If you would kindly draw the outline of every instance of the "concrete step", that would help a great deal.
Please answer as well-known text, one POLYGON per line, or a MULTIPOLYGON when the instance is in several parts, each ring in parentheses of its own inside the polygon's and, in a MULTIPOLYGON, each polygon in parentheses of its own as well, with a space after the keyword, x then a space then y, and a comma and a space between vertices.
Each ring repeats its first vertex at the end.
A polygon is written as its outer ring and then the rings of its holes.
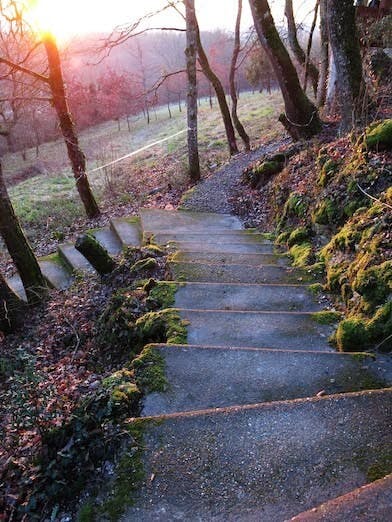
POLYGON ((27 302, 27 298, 25 290, 21 279, 18 273, 6 279, 9 286, 18 297, 23 300, 27 302))
POLYGON ((110 226, 111 230, 116 234, 122 245, 126 247, 131 246, 140 246, 142 242, 140 224, 137 218, 117 218, 110 220, 110 226))
POLYGON ((58 246, 58 252, 61 259, 65 264, 72 272, 76 271, 80 272, 84 274, 92 274, 96 273, 93 267, 81 253, 75 248, 73 244, 69 243, 58 246))
POLYGON ((63 290, 69 287, 72 283, 73 278, 70 272, 62 262, 59 255, 57 254, 39 260, 39 264, 42 272, 49 286, 52 288, 63 290))
POLYGON ((372 357, 361 354, 344 354, 336 353, 269 350, 242 348, 221 348, 202 346, 150 345, 154 350, 164 358, 166 377, 168 384, 167 392, 153 393, 144 396, 142 416, 152 416, 178 412, 292 399, 315 396, 319 393, 332 394, 384 387, 388 384, 381 380, 371 365, 372 357))
POLYGON ((276 253, 276 249, 273 244, 249 243, 228 243, 214 244, 213 242, 205 243, 191 241, 187 242, 174 242, 170 244, 173 251, 192 252, 217 254, 272 254, 276 253))
POLYGON ((145 420, 143 426, 142 460, 145 480, 137 491, 132 491, 132 503, 122 520, 136 520, 140 522, 170 520, 205 521, 257 521, 280 522, 314 506, 365 484, 371 471, 390 454, 390 438, 392 389, 256 405, 242 406, 169 415, 145 420))
POLYGON ((187 211, 168 211, 157 209, 141 209, 141 220, 142 228, 144 232, 156 233, 160 231, 174 231, 178 233, 182 232, 186 233, 199 231, 202 232, 216 232, 224 230, 238 230, 243 229, 241 221, 235 216, 224 214, 207 213, 187 211))
POLYGON ((365 485, 337 498, 328 501, 322 505, 300 514, 290 519, 290 522, 336 522, 340 521, 355 522, 390 522, 392 510, 392 474, 371 483, 365 485))
POLYGON ((255 266, 276 264, 280 266, 287 266, 289 263, 289 257, 281 254, 261 253, 251 253, 247 254, 235 253, 224 253, 202 252, 180 252, 182 251, 172 254, 171 259, 177 262, 190 262, 225 265, 230 264, 255 266))
POLYGON ((321 310, 322 306, 310 292, 306 285, 264 285, 242 284, 208 283, 183 283, 178 286, 175 298, 175 304, 177 308, 221 310, 276 311, 289 311, 308 312, 321 310))
POLYGON ((107 251, 111 255, 118 256, 122 251, 123 245, 118 236, 111 228, 105 228, 92 231, 92 234, 97 240, 107 251))
POLYGON ((237 243, 242 244, 254 244, 258 245, 262 244, 273 245, 272 241, 265 240, 261 234, 251 233, 247 233, 246 231, 242 231, 234 233, 230 232, 222 233, 204 233, 198 232, 178 233, 174 231, 171 233, 166 233, 164 234, 160 233, 154 234, 154 240, 157 244, 164 245, 173 242, 180 245, 184 242, 211 243, 216 245, 237 243))
POLYGON ((173 275, 173 279, 178 281, 201 282, 240 283, 263 284, 293 284, 311 279, 309 274, 299 269, 287 268, 276 265, 253 266, 247 265, 220 265, 201 263, 186 263, 170 262, 170 267, 173 275))
POLYGON ((181 318, 188 322, 188 336, 187 340, 189 344, 216 346, 257 347, 275 349, 333 351, 327 340, 334 330, 332 326, 320 324, 313 319, 311 314, 290 312, 262 312, 240 311, 192 310, 179 309, 181 318))

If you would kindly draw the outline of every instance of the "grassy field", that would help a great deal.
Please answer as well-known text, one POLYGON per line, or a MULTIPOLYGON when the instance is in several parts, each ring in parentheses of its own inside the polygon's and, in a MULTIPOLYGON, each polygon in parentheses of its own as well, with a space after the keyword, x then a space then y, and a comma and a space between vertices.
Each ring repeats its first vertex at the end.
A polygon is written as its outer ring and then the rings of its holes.
MULTIPOLYGON (((59 140, 41 145, 38 158, 34 149, 27 150, 25 162, 20 153, 8 154, 3 159, 3 169, 10 188, 10 193, 16 212, 30 235, 32 230, 45 226, 46 233, 54 234, 57 226, 67 227, 76 219, 83 218, 83 212, 77 196, 63 141, 59 140), (16 184, 14 180, 25 171, 37 167, 43 173, 16 184)), ((143 204, 149 192, 170 183, 172 187, 184 189, 188 186, 186 163, 186 133, 148 149, 116 165, 91 174, 89 178, 100 205, 113 208, 116 203, 132 202, 137 206, 143 204)), ((117 122, 109 122, 89 128, 80 133, 80 143, 88 159, 88 171, 154 142, 186 129, 186 113, 173 106, 171 120, 166 107, 161 107, 151 114, 151 122, 148 126, 142 116, 132 117, 130 133, 124 120, 119 131, 117 122)), ((239 113, 254 145, 272 138, 282 129, 276 119, 283 108, 280 93, 275 92, 270 95, 257 93, 243 93, 240 98, 239 113)), ((202 99, 200 103, 199 123, 200 153, 204 175, 229 159, 224 130, 216 99, 211 110, 207 99, 202 99)))

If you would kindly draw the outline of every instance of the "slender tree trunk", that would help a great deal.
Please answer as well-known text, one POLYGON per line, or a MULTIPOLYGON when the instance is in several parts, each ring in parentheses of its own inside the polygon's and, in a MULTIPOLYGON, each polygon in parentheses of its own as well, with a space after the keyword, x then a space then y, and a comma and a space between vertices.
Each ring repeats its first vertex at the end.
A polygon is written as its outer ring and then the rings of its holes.
POLYGON ((68 106, 62 73, 59 52, 54 37, 48 33, 44 37, 44 44, 47 54, 49 69, 49 81, 53 99, 53 103, 59 119, 61 129, 66 145, 69 157, 76 182, 77 189, 84 205, 87 216, 91 218, 98 216, 100 212, 97 204, 91 190, 86 173, 86 160, 84 155, 79 146, 78 139, 75 128, 68 106))
POLYGON ((329 59, 329 43, 328 34, 327 11, 327 0, 320 0, 320 41, 321 39, 320 57, 319 78, 317 96, 317 106, 320 107, 324 106, 326 99, 328 77, 329 59))
POLYGON ((25 303, 16 295, 8 285, 2 274, 0 272, 0 330, 6 333, 12 332, 21 320, 26 307, 25 303))
POLYGON ((206 54, 202 45, 198 23, 195 14, 197 45, 199 61, 204 74, 211 83, 215 91, 221 112, 225 128, 229 149, 230 155, 238 154, 238 151, 233 124, 231 117, 229 108, 227 104, 225 93, 221 82, 211 68, 206 54))
POLYGON ((312 137, 320 131, 321 127, 321 123, 315 106, 311 102, 301 88, 296 70, 285 47, 280 38, 274 23, 267 0, 250 0, 250 4, 258 37, 272 65, 281 89, 285 104, 285 114, 282 114, 279 119, 293 138, 294 139, 306 139, 312 137))
POLYGON ((210 82, 208 82, 208 89, 209 101, 210 109, 214 108, 213 107, 213 102, 212 91, 212 87, 210 82))
POLYGON ((187 134, 188 150, 189 172, 191 180, 196 183, 200 178, 200 168, 198 144, 198 116, 197 93, 197 69, 196 65, 197 55, 197 31, 194 0, 184 0, 186 13, 186 49, 185 51, 188 82, 187 103, 187 114, 188 130, 187 134))
POLYGON ((240 28, 242 12, 242 0, 238 0, 238 8, 235 29, 235 34, 234 45, 231 63, 229 78, 230 90, 232 105, 231 113, 233 122, 237 131, 243 142, 247 151, 250 151, 250 139, 238 116, 237 112, 238 102, 238 97, 235 84, 235 77, 238 57, 240 52, 240 28))
POLYGON ((337 81, 337 91, 342 121, 341 128, 344 131, 350 130, 354 126, 359 115, 361 104, 361 94, 363 82, 363 73, 358 34, 356 29, 355 10, 352 0, 328 0, 327 9, 329 39, 332 51, 336 69, 337 81))
MULTIPOLYGON (((304 77, 304 91, 306 92, 307 88, 307 84, 310 73, 310 69, 312 65, 311 59, 310 57, 313 39, 314 31, 316 26, 320 1, 321 0, 316 0, 316 4, 314 10, 314 15, 309 35, 306 54, 305 68, 304 77)), ((318 85, 319 77, 319 73, 317 70, 317 84, 313 86, 315 97, 317 94, 318 85)))
POLYGON ((127 124, 128 132, 131 132, 131 129, 129 116, 128 114, 126 118, 127 120, 127 124))
POLYGON ((0 164, 0 232, 10 255, 18 271, 23 283, 27 296, 28 302, 33 304, 38 302, 47 296, 47 286, 36 258, 21 228, 12 206, 4 180, 3 176, 1 162, 0 164))
MULTIPOLYGON (((294 17, 293 8, 293 4, 292 0, 286 0, 285 7, 285 15, 287 19, 288 29, 288 39, 290 47, 296 59, 302 68, 306 68, 307 59, 304 51, 299 43, 297 35, 297 29, 294 17)), ((317 67, 312 63, 314 62, 309 61, 307 69, 308 69, 308 73, 311 80, 313 89, 316 95, 318 85, 318 81, 319 73, 317 67)))

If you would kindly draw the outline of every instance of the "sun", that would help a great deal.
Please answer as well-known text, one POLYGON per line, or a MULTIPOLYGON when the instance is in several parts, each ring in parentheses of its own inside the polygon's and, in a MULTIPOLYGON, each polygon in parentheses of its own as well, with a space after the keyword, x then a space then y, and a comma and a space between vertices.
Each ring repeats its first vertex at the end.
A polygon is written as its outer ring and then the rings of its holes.
MULTIPOLYGON (((30 0, 29 5, 29 18, 35 29, 42 34, 49 32, 55 36, 58 41, 65 41, 76 35, 90 33, 102 30, 105 26, 106 19, 104 10, 95 8, 93 2, 82 0, 30 0)), ((99 5, 99 1, 95 3, 99 5)))

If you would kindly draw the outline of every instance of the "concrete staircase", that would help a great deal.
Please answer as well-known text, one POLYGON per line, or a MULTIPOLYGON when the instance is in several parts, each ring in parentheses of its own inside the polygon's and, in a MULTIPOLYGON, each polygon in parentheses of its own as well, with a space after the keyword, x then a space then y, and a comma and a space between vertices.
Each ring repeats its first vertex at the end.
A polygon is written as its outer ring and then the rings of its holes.
MULTIPOLYGON (((384 361, 366 355, 336 353, 327 342, 332 327, 317 323, 312 315, 323 307, 309 291, 305 273, 288 267, 287 259, 259 234, 242 230, 240 221, 231 216, 146 210, 141 213, 141 225, 144 235, 174 250, 171 267, 177 290, 174 305, 188 325, 188 345, 153 345, 149 348, 163 356, 168 384, 166 392, 149 394, 144 399, 142 414, 145 419, 143 446, 144 483, 136 494, 132 493, 132 505, 122 519, 128 521, 283 521, 367 484, 371 472, 390 458, 391 392, 386 375, 382 372, 384 361)), ((364 517, 358 507, 365 497, 353 493, 341 519, 334 510, 334 521, 369 520, 370 503, 364 517)), ((392 501, 387 491, 390 481, 379 486, 384 509, 378 511, 378 521, 388 520, 392 501)))
MULTIPOLYGON (((149 347, 163 357, 168 385, 164 393, 151 393, 144 398, 143 464, 146 478, 138 491, 129 493, 133 503, 122 518, 127 521, 241 521, 282 522, 289 519, 312 521, 389 521, 392 510, 391 478, 365 486, 376 475, 386 474, 391 464, 391 374, 387 357, 337 353, 327 342, 333 327, 317 323, 312 315, 324 308, 309 291, 309 275, 289 267, 288 259, 260 234, 242 229, 241 222, 233 216, 190 212, 168 212, 150 209, 142 211, 140 221, 114 219, 109 228, 93 232, 111 254, 118 254, 125 245, 140 245, 143 237, 168 246, 173 252, 171 266, 176 292, 174 305, 188 325, 188 344, 183 346, 164 344, 149 347)), ((63 288, 69 284, 75 271, 89 273, 93 270, 72 245, 62 245, 55 256, 39 261, 52 287, 63 288)), ((10 281, 17 290, 18 280, 10 281)))

